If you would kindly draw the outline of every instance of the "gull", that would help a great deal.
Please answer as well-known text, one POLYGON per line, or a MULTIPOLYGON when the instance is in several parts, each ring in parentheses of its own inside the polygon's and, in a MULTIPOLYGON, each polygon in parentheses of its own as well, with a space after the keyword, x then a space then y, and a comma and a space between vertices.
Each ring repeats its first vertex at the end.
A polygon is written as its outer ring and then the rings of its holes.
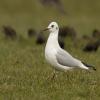
POLYGON ((93 66, 87 64, 75 58, 66 51, 59 46, 58 40, 59 28, 57 23, 55 22, 51 22, 45 30, 44 28, 44 31, 49 30, 50 33, 46 44, 45 51, 45 57, 48 63, 52 65, 54 68, 55 69, 61 71, 65 71, 65 73, 68 69, 69 70, 76 68, 79 68, 87 70, 91 69, 96 70, 93 66))

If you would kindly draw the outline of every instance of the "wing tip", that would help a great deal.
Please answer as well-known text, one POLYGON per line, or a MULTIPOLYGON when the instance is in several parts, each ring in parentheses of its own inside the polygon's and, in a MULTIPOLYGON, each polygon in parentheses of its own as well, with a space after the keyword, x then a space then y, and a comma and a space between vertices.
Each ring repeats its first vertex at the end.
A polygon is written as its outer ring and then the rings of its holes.
POLYGON ((87 63, 82 62, 86 67, 91 68, 95 71, 96 71, 96 68, 94 66, 86 64, 87 63))

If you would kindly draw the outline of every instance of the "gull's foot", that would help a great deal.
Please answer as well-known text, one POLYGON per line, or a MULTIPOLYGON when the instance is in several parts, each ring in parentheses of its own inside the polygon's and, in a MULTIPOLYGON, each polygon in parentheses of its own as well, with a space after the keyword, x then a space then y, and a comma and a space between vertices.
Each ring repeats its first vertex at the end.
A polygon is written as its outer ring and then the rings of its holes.
POLYGON ((47 80, 54 80, 55 78, 56 76, 57 78, 56 71, 55 71, 49 76, 48 76, 47 80))

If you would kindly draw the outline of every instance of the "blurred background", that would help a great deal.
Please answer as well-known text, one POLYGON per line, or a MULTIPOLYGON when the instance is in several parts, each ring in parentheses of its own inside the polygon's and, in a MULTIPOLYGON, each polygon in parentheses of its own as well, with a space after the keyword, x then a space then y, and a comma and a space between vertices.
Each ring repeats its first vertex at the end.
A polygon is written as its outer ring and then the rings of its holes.
POLYGON ((88 34, 95 28, 99 28, 100 22, 99 17, 100 19, 100 1, 98 0, 86 0, 82 1, 78 0, 8 0, 0 0, 0 27, 2 27, 2 25, 10 25, 14 27, 17 30, 18 34, 25 34, 28 28, 32 27, 38 30, 43 28, 47 26, 49 22, 53 21, 57 21, 61 27, 62 24, 63 25, 69 25, 75 28, 79 34, 88 34))
MULTIPOLYGON (((77 1, 71 0, 8 0, 3 0, 5 1, 0 1, 0 29, 2 34, 0 34, 1 36, 1 40, 3 35, 4 36, 7 38, 24 38, 28 39, 28 37, 33 37, 33 35, 36 39, 35 42, 40 44, 46 43, 47 37, 44 37, 49 35, 45 34, 41 34, 41 30, 42 30, 46 27, 47 27, 50 22, 54 21, 58 22, 60 29, 61 27, 60 33, 62 34, 64 33, 70 35, 68 34, 72 34, 71 36, 75 41, 78 40, 78 37, 83 37, 84 38, 88 40, 92 40, 88 43, 89 45, 91 41, 93 41, 93 45, 97 44, 96 48, 98 48, 100 44, 100 31, 99 33, 100 19, 99 21, 100 15, 100 5, 99 7, 100 1, 98 0, 94 1, 94 0, 89 1, 85 0, 84 1, 76 0, 77 1), (97 39, 93 39, 94 37, 99 38, 97 39), (99 35, 94 36, 96 35, 94 34, 99 34, 99 35), (76 38, 77 36, 77 39, 74 38, 76 38), (43 42, 41 43, 38 42, 43 42), (98 42, 99 40, 99 44, 98 42)), ((64 39, 60 38, 59 41, 61 41, 62 48, 64 48, 64 43, 62 43, 64 39)), ((30 40, 29 38, 28 42, 30 40)), ((76 43, 73 44, 76 45, 76 43)), ((91 47, 92 46, 88 47, 91 48, 91 47)))

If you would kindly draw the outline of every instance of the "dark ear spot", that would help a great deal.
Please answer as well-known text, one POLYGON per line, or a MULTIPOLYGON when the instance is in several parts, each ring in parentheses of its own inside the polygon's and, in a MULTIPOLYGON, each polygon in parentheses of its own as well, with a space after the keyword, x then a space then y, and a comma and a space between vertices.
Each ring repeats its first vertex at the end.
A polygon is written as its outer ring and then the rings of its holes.
POLYGON ((51 25, 52 29, 54 26, 55 25, 51 25))

